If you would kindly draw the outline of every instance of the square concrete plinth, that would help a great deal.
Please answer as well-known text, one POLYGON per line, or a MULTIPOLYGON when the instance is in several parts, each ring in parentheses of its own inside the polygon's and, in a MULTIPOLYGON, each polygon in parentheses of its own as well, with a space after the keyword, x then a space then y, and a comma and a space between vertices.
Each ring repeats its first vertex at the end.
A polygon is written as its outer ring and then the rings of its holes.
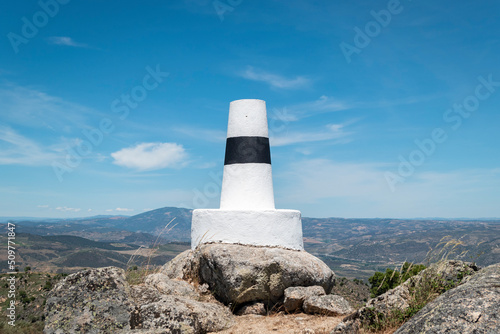
POLYGON ((298 250, 303 250, 301 215, 300 211, 294 210, 232 210, 210 209, 195 209, 192 214, 191 241, 192 250, 194 249, 201 243, 209 243, 214 242, 240 244, 260 246, 276 246, 298 250))

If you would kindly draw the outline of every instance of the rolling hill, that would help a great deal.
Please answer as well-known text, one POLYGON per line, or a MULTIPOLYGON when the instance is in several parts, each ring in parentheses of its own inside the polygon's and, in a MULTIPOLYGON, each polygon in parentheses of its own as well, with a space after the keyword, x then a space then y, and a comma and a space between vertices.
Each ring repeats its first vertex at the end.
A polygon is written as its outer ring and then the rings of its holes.
MULTIPOLYGON (((305 218, 303 220, 304 241, 306 250, 321 258, 339 275, 351 278, 367 278, 376 270, 382 270, 406 261, 419 262, 445 257, 474 261, 483 266, 500 262, 500 220, 382 219, 305 218)), ((16 222, 16 231, 31 234, 25 237, 29 247, 20 246, 20 251, 26 263, 33 261, 48 261, 53 268, 71 268, 79 264, 89 267, 93 263, 123 266, 126 258, 115 254, 129 254, 140 246, 148 247, 154 244, 167 244, 173 242, 184 246, 163 254, 155 254, 153 262, 159 264, 182 250, 188 248, 192 210, 180 208, 166 207, 129 217, 119 216, 86 218, 77 220, 63 220, 43 222, 23 221, 16 222), (73 236, 64 238, 60 235, 73 236), (38 255, 34 250, 39 249, 38 255)), ((5 237, 6 224, 0 224, 0 234, 5 237)), ((137 257, 139 262, 144 259, 142 255, 137 257)))

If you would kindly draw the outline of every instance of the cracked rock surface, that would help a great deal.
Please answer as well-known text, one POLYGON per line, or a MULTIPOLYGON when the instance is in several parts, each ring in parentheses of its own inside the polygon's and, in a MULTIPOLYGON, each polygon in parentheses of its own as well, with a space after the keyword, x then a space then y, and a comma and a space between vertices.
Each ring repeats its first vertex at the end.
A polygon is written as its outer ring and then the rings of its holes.
POLYGON ((231 327, 234 317, 228 308, 215 300, 200 295, 192 285, 184 281, 171 280, 165 274, 153 274, 146 276, 144 284, 130 286, 126 280, 125 270, 114 267, 107 267, 81 271, 70 275, 58 283, 49 294, 45 310, 46 319, 44 334, 93 333, 188 333, 198 334, 221 330, 231 327))
POLYGON ((500 264, 495 264, 487 267, 481 270, 474 275, 466 278, 465 283, 455 288, 444 293, 428 304, 400 328, 395 332, 398 334, 435 333, 460 333, 464 334, 469 333, 500 333, 500 264))
POLYGON ((257 247, 232 244, 207 244, 201 246, 195 251, 189 250, 184 252, 163 267, 161 272, 171 278, 187 279, 191 278, 207 284, 215 297, 226 305, 231 304, 237 306, 253 302, 263 302, 270 306, 282 301, 285 289, 291 287, 306 286, 321 286, 329 294, 335 281, 335 274, 324 262, 307 252, 269 247, 257 247))

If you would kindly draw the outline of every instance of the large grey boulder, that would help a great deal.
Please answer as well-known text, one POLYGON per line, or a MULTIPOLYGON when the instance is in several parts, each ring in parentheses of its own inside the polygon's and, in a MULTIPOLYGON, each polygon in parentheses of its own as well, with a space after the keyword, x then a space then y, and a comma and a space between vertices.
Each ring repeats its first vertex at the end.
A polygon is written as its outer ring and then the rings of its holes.
POLYGON ((310 314, 317 314, 322 315, 333 316, 346 315, 351 313, 355 310, 351 306, 348 301, 341 296, 337 295, 324 295, 320 296, 311 296, 305 299, 303 306, 304 312, 310 314))
POLYGON ((162 328, 170 330, 173 333, 203 333, 220 331, 230 327, 234 324, 233 316, 229 309, 221 304, 196 301, 185 297, 164 295, 159 301, 140 306, 141 326, 142 329, 153 329, 162 328))
POLYGON ((410 307, 411 298, 416 292, 428 289, 432 286, 438 286, 444 289, 451 288, 460 284, 463 278, 476 273, 479 269, 473 263, 451 260, 435 263, 395 288, 388 291, 387 292, 368 301, 365 306, 344 318, 342 322, 336 327, 332 333, 358 333, 361 328, 371 326, 377 321, 385 318, 395 311, 403 313, 410 307))
POLYGON ((463 334, 472 333, 500 333, 500 264, 496 264, 485 268, 466 280, 463 284, 455 288, 444 293, 428 304, 400 328, 396 332, 396 334, 437 333, 459 333, 463 334))
POLYGON ((233 322, 233 316, 229 309, 222 304, 214 300, 207 302, 208 297, 203 297, 187 282, 172 280, 162 274, 153 274, 146 277, 145 284, 131 286, 127 283, 124 270, 116 267, 107 267, 82 271, 68 276, 57 284, 48 296, 45 312, 45 333, 69 334, 74 333, 190 333, 199 334, 227 329, 233 322))
POLYGON ((115 267, 107 267, 82 271, 70 275, 61 281, 49 292, 45 308, 45 315, 46 319, 44 333, 48 334, 87 333, 111 333, 130 328, 129 319, 134 307, 129 295, 130 289, 123 270, 115 267))
POLYGON ((285 288, 296 286, 322 286, 327 293, 332 289, 335 279, 335 275, 325 263, 307 252, 267 247, 259 247, 231 244, 205 244, 192 251, 188 251, 183 253, 162 268, 161 272, 170 277, 196 280, 200 283, 207 283, 215 297, 227 305, 231 304, 235 306, 253 302, 263 302, 270 305, 282 302, 285 288))
POLYGON ((308 287, 290 287, 284 290, 284 307, 287 312, 295 312, 293 311, 301 310, 305 299, 312 296, 318 296, 325 295, 325 291, 323 287, 319 286, 312 286, 308 287))

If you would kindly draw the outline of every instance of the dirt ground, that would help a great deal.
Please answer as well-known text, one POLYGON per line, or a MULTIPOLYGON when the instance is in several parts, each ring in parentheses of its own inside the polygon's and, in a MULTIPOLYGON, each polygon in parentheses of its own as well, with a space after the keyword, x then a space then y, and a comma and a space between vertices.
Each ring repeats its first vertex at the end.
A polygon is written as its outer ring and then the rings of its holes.
POLYGON ((236 324, 228 330, 217 332, 219 334, 263 334, 267 333, 300 334, 329 334, 336 326, 342 320, 343 316, 335 317, 322 316, 303 314, 287 314, 280 313, 268 316, 248 315, 236 316, 236 324))

